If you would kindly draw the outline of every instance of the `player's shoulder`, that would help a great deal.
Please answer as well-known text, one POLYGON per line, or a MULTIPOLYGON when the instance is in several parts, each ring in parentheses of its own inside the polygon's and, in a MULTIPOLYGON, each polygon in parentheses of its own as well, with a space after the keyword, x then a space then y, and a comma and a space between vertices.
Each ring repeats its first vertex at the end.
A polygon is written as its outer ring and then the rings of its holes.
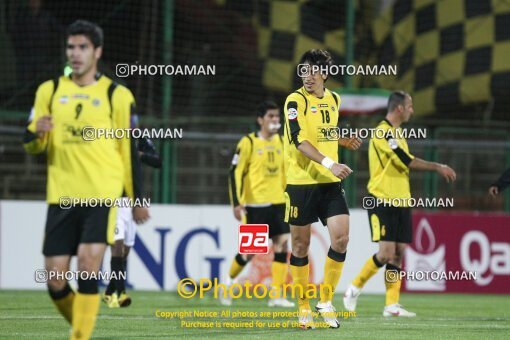
POLYGON ((246 143, 253 144, 254 139, 255 141, 256 136, 255 132, 251 132, 251 133, 245 135, 241 138, 240 143, 246 143))
POLYGON ((378 123, 376 127, 377 129, 388 130, 392 128, 392 126, 390 122, 386 119, 383 119, 378 123))
POLYGON ((299 89, 291 93, 287 96, 286 101, 287 103, 291 101, 301 102, 305 102, 306 100, 306 94, 304 93, 303 92, 302 88, 299 89))
POLYGON ((37 93, 49 94, 53 93, 56 89, 57 85, 57 82, 60 82, 60 79, 63 77, 55 77, 54 79, 50 79, 45 81, 39 85, 37 89, 37 93))
POLYGON ((327 93, 329 93, 334 99, 338 106, 339 102, 340 104, 341 99, 340 95, 334 91, 332 91, 328 89, 326 89, 327 93))
POLYGON ((385 119, 384 119, 379 122, 375 128, 375 132, 372 139, 377 140, 386 140, 387 134, 387 132, 391 130, 392 126, 390 122, 385 119))
POLYGON ((255 133, 250 133, 245 135, 239 140, 238 144, 238 148, 243 149, 250 148, 253 146, 255 135, 255 133))
POLYGON ((119 98, 127 97, 129 98, 134 97, 133 94, 130 89, 126 86, 112 79, 105 75, 101 75, 101 77, 100 81, 102 81, 108 89, 109 95, 111 96, 115 95, 115 97, 121 97, 119 98))

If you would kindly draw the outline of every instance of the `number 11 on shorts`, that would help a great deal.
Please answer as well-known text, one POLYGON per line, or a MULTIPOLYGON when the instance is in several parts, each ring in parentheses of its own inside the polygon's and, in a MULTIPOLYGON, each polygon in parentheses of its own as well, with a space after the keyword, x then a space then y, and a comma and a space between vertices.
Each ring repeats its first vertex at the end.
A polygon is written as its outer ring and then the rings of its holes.
POLYGON ((269 251, 269 225, 265 224, 243 224, 239 226, 238 239, 238 252, 241 254, 267 254, 269 251))

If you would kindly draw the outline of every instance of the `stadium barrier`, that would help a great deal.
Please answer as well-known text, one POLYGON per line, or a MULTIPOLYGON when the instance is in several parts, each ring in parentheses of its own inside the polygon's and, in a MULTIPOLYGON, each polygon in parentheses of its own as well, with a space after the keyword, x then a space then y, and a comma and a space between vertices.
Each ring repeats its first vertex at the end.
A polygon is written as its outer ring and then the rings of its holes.
MULTIPOLYGON (((179 280, 189 277, 197 281, 202 278, 224 277, 227 273, 230 261, 236 252, 238 241, 238 222, 234 218, 230 207, 222 205, 151 205, 151 220, 138 228, 135 245, 129 259, 128 270, 128 284, 134 289, 175 291, 179 280)), ((477 281, 459 280, 445 282, 408 282, 405 286, 406 291, 428 291, 494 293, 510 293, 509 286, 504 284, 510 274, 510 246, 508 233, 503 230, 510 225, 510 215, 500 214, 451 213, 445 214, 416 212, 413 217, 415 232, 413 245, 406 256, 408 260, 403 267, 405 271, 478 271, 477 281)), ((45 289, 45 283, 36 282, 36 271, 43 268, 42 245, 47 206, 43 201, 0 201, 0 288, 11 289, 45 289)), ((377 245, 369 241, 370 233, 366 211, 362 209, 351 209, 350 240, 344 272, 337 291, 344 291, 370 255, 377 251, 377 245)), ((310 253, 311 281, 317 284, 321 283, 325 257, 329 246, 329 237, 326 229, 318 223, 314 225, 310 253)), ((270 263, 273 256, 269 254, 256 256, 239 278, 240 284, 248 280, 253 284, 270 282, 270 263)), ((363 288, 366 293, 384 293, 384 271, 382 270, 363 288)), ((109 252, 104 261, 104 272, 109 271, 109 252)))
POLYGON ((411 280, 404 280, 403 291, 412 292, 445 292, 468 293, 510 293, 510 238, 509 234, 510 220, 510 215, 494 213, 466 213, 424 212, 414 211, 413 216, 413 243, 407 250, 403 266, 404 270, 415 275, 419 272, 431 272, 448 273, 448 275, 431 280, 419 280, 419 276, 411 280), (457 274, 462 272, 471 273, 476 273, 476 280, 462 278, 457 274))

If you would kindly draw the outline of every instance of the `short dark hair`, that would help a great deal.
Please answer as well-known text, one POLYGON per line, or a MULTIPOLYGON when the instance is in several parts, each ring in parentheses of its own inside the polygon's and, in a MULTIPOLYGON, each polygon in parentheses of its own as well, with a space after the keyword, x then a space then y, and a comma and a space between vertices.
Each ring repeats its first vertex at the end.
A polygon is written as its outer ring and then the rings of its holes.
POLYGON ((326 66, 330 66, 333 64, 333 60, 330 53, 328 51, 319 49, 313 49, 304 53, 301 58, 299 63, 302 64, 307 63, 311 65, 326 66))
POLYGON ((80 35, 85 35, 91 42, 95 48, 103 46, 103 31, 101 27, 96 24, 89 21, 83 20, 77 20, 68 26, 66 33, 66 40, 69 36, 80 35))
POLYGON ((257 117, 264 117, 268 110, 273 109, 277 109, 279 108, 277 104, 273 101, 268 100, 261 103, 257 106, 256 113, 257 117))
POLYGON ((404 105, 405 100, 407 96, 410 96, 407 92, 399 90, 400 91, 395 91, 390 94, 388 101, 388 112, 392 112, 393 111, 400 105, 404 105))
MULTIPOLYGON (((316 65, 320 67, 325 67, 333 65, 333 60, 330 53, 328 51, 319 49, 313 49, 304 53, 301 58, 299 64, 303 64, 316 65)), ((325 82, 327 81, 328 77, 327 75, 325 82)))

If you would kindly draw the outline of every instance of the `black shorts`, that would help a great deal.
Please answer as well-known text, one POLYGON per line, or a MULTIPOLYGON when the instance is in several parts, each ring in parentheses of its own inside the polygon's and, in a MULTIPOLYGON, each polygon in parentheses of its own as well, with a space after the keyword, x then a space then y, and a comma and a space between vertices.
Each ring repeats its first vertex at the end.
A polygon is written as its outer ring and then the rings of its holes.
POLYGON ((338 215, 349 215, 349 212, 341 182, 329 183, 305 185, 287 185, 286 192, 287 205, 285 219, 290 225, 303 226, 313 223, 320 219, 323 225, 327 226, 327 218, 338 215))
POLYGON ((369 218, 370 229, 373 242, 384 241, 388 241, 402 243, 411 243, 412 239, 412 227, 411 208, 393 207, 374 207, 376 208, 367 210, 369 218))
POLYGON ((58 205, 50 204, 48 208, 43 247, 43 255, 47 256, 70 255, 76 255, 79 243, 113 243, 116 214, 116 208, 102 207, 72 207, 68 209, 63 209, 58 205))
POLYGON ((277 204, 266 207, 246 207, 247 214, 246 217, 246 222, 249 224, 269 224, 269 237, 271 238, 278 235, 290 233, 289 224, 284 221, 285 211, 285 204, 277 204))

